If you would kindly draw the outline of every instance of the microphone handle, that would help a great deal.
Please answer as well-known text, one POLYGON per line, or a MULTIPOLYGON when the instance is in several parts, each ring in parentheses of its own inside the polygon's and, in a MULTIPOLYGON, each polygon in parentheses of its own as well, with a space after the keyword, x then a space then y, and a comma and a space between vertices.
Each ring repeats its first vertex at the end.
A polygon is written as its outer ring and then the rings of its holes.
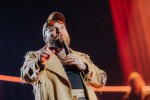
POLYGON ((64 41, 63 40, 62 45, 64 48, 67 55, 70 54, 69 48, 68 47, 64 41))

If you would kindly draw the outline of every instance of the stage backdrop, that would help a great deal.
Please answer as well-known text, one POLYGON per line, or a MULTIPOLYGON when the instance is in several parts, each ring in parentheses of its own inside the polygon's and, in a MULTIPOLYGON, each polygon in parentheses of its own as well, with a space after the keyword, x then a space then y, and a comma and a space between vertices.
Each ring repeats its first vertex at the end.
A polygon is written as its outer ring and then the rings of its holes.
POLYGON ((126 81, 128 76, 132 71, 136 71, 140 73, 144 78, 147 84, 150 85, 150 78, 149 80, 150 72, 149 74, 150 68, 150 0, 110 0, 110 6, 112 14, 116 36, 119 52, 121 62, 122 66, 122 70, 124 71, 124 79, 126 83, 126 81))

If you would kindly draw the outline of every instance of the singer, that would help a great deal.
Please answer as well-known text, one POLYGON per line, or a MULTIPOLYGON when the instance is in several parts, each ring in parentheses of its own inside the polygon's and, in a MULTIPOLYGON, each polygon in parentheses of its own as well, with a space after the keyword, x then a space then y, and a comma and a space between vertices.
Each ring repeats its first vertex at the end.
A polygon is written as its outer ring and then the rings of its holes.
POLYGON ((36 100, 98 100, 98 99, 93 90, 92 87, 98 88, 104 86, 106 82, 107 78, 106 73, 95 65, 92 62, 87 54, 75 51, 70 48, 70 38, 66 28, 65 18, 64 15, 59 12, 52 12, 48 17, 46 21, 43 26, 43 39, 45 42, 45 46, 39 50, 37 51, 33 51, 27 52, 26 57, 25 55, 25 60, 21 69, 21 79, 22 79, 26 82, 32 84, 34 89, 33 90, 35 97, 36 100))

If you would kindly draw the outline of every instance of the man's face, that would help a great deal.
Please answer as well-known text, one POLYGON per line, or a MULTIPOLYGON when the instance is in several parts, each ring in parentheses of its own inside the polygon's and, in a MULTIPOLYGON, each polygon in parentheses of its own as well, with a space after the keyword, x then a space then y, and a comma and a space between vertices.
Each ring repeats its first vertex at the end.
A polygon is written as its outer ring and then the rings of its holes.
POLYGON ((65 25, 61 23, 56 22, 53 24, 54 25, 50 27, 46 32, 47 37, 48 37, 53 40, 58 39, 61 41, 63 41, 67 43, 68 46, 70 43, 70 38, 65 25))

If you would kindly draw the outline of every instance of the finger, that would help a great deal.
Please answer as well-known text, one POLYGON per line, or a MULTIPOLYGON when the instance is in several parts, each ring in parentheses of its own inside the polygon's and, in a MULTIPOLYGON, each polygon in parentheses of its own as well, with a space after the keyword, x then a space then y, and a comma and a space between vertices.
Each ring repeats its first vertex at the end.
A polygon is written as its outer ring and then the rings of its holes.
POLYGON ((45 49, 48 47, 48 43, 46 43, 46 45, 42 48, 45 49))
POLYGON ((50 51, 50 45, 48 44, 46 44, 45 50, 48 51, 50 51))
POLYGON ((47 58, 42 56, 41 55, 40 61, 42 64, 46 64, 45 63, 49 58, 48 56, 47 58))
POLYGON ((49 51, 45 51, 45 49, 42 53, 49 55, 50 55, 50 52, 49 51))
POLYGON ((66 57, 66 53, 61 52, 56 55, 60 56, 64 56, 65 55, 66 57))
POLYGON ((65 63, 68 65, 76 65, 76 62, 68 62, 70 63, 65 63))
POLYGON ((41 54, 41 57, 48 58, 49 58, 49 55, 45 54, 41 54))
POLYGON ((44 50, 50 53, 51 53, 51 52, 49 44, 45 44, 47 45, 45 46, 44 50))
POLYGON ((66 58, 63 56, 58 56, 58 58, 64 60, 66 58))
POLYGON ((62 53, 60 54, 57 55, 57 56, 62 58, 66 58, 66 54, 62 53))
POLYGON ((67 63, 74 62, 74 59, 66 59, 68 60, 65 59, 66 64, 67 63))
POLYGON ((51 50, 53 54, 54 53, 55 55, 56 51, 55 50, 51 50))
POLYGON ((52 52, 50 49, 48 44, 46 44, 41 50, 42 52, 40 53, 44 53, 50 55, 52 52))
POLYGON ((66 60, 71 59, 76 59, 76 56, 72 54, 68 54, 66 58, 66 60))

